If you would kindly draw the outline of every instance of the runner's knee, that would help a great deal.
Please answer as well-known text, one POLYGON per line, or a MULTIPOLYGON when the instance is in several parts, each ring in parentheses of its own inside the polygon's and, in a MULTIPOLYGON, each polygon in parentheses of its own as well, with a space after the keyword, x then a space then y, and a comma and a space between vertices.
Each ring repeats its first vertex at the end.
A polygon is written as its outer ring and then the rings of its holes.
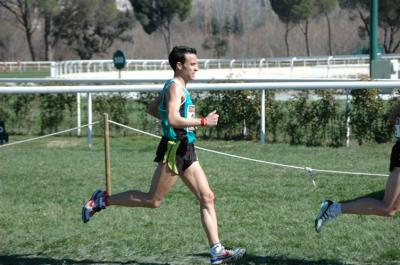
POLYGON ((158 198, 152 198, 149 202, 149 207, 152 208, 159 208, 162 202, 162 199, 158 198))
POLYGON ((213 192, 212 191, 205 193, 201 194, 201 196, 200 200, 202 205, 204 206, 213 205, 214 203, 215 197, 213 192))
POLYGON ((396 213, 398 210, 397 208, 393 208, 388 212, 388 216, 391 217, 393 217, 396 213))
POLYGON ((393 217, 396 213, 398 210, 397 208, 392 206, 389 206, 384 209, 385 216, 389 217, 393 217))

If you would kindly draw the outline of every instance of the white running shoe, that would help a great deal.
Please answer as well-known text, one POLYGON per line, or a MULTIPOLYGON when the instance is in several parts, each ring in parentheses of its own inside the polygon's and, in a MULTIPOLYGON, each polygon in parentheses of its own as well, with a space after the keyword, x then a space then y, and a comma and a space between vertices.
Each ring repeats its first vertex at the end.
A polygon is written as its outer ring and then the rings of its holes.
POLYGON ((243 248, 232 249, 223 247, 219 253, 215 255, 212 255, 211 259, 210 260, 211 264, 220 264, 224 263, 229 262, 240 259, 246 252, 247 251, 243 248))

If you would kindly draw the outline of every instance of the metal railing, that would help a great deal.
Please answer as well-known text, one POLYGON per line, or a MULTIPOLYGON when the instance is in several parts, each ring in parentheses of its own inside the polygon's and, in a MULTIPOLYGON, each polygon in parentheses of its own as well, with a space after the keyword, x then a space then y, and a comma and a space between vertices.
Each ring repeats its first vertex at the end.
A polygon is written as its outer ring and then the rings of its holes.
MULTIPOLYGON (((244 59, 198 59, 200 69, 234 69, 257 68, 260 70, 268 68, 280 68, 284 67, 288 68, 301 67, 325 67, 329 70, 330 68, 350 66, 354 67, 358 66, 365 67, 369 64, 369 55, 338 55, 336 56, 291 57, 262 58, 244 59)), ((46 70, 50 72, 52 77, 60 77, 76 73, 85 73, 108 72, 116 71, 112 60, 69 60, 58 62, 39 61, 33 62, 22 61, 12 62, 0 62, 0 72, 10 72, 34 70, 39 71, 46 70)), ((126 66, 123 71, 158 71, 171 70, 167 60, 163 59, 161 60, 127 60, 126 66)), ((400 59, 400 54, 381 55, 381 59, 400 59)))
POLYGON ((39 70, 39 71, 43 69, 50 69, 50 68, 52 62, 46 61, 26 61, 6 62, 1 62, 0 60, 0 70, 5 71, 25 71, 28 69, 39 70))

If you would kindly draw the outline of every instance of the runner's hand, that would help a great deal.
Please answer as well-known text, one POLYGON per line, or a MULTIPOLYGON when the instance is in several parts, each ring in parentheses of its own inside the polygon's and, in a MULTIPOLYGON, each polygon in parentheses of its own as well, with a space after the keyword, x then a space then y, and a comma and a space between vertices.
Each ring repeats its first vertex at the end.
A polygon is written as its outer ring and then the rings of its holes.
POLYGON ((217 111, 215 110, 213 111, 206 116, 207 124, 207 126, 212 127, 216 126, 218 123, 218 119, 219 115, 215 112, 217 111))

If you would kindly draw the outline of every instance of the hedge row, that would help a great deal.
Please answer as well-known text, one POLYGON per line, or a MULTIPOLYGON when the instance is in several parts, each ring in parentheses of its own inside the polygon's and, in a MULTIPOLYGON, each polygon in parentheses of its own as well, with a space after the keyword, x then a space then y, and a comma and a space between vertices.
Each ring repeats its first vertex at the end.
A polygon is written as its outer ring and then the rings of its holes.
MULTIPOLYGON (((286 101, 275 100, 275 92, 266 92, 266 128, 267 142, 277 142, 313 146, 325 145, 330 146, 341 146, 345 144, 346 124, 349 117, 351 126, 351 139, 360 144, 371 142, 381 143, 391 141, 393 137, 392 128, 389 124, 388 117, 396 99, 385 101, 379 97, 379 89, 367 90, 351 90, 351 109, 346 109, 345 101, 335 99, 333 91, 317 90, 311 95, 309 91, 303 91, 286 101)), ((0 119, 6 122, 7 131, 11 134, 41 135, 76 126, 76 96, 72 94, 45 94, 41 95, 0 95, 0 119)), ((198 137, 220 139, 242 139, 255 140, 259 138, 260 126, 260 92, 250 91, 243 91, 225 92, 221 91, 199 94, 193 93, 198 113, 204 116, 212 110, 217 110, 220 116, 219 125, 214 128, 201 128, 198 132, 198 137)), ((109 113, 110 119, 134 127, 158 133, 160 129, 156 120, 144 112, 148 104, 156 95, 155 93, 142 93, 138 99, 134 99, 125 94, 93 95, 93 120, 100 120, 103 113, 109 113)), ((126 135, 126 130, 113 126, 113 135, 126 135)), ((82 100, 82 123, 86 122, 85 100, 82 100)), ((101 129, 96 133, 101 135, 101 129)))

